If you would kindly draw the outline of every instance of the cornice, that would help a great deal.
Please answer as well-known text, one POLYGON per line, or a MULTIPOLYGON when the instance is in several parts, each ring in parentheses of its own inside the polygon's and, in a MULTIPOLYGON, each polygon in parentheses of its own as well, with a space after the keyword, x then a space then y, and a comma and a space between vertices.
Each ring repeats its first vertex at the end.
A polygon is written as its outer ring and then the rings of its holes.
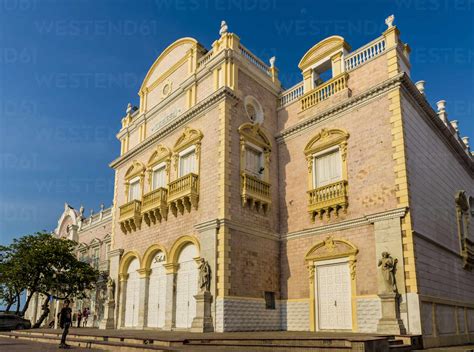
POLYGON ((403 81, 402 90, 410 98, 414 100, 417 104, 415 104, 415 108, 419 108, 424 113, 420 115, 428 122, 428 125, 443 136, 445 141, 464 162, 464 165, 473 178, 474 174, 474 159, 469 155, 455 136, 455 132, 450 125, 446 125, 439 117, 436 111, 431 106, 424 96, 419 91, 409 77, 405 77, 403 81))
POLYGON ((128 161, 160 139, 172 133, 173 131, 182 126, 215 104, 223 99, 232 99, 236 101, 240 100, 237 96, 234 91, 227 87, 223 87, 193 107, 189 109, 173 120, 139 144, 123 155, 113 161, 109 165, 110 167, 116 169, 124 163, 128 161))
POLYGON ((371 98, 376 97, 400 86, 406 73, 401 73, 385 81, 362 93, 352 97, 321 112, 311 117, 307 118, 296 124, 284 130, 277 135, 276 136, 277 143, 281 144, 290 137, 304 130, 313 126, 321 121, 339 113, 341 113, 362 103, 371 98))
POLYGON ((348 229, 360 226, 368 225, 376 222, 381 221, 404 217, 408 209, 405 207, 393 209, 383 212, 366 215, 362 217, 348 220, 344 221, 334 224, 330 224, 318 227, 289 233, 281 236, 281 240, 288 240, 303 237, 318 235, 324 233, 335 231, 339 231, 348 229))

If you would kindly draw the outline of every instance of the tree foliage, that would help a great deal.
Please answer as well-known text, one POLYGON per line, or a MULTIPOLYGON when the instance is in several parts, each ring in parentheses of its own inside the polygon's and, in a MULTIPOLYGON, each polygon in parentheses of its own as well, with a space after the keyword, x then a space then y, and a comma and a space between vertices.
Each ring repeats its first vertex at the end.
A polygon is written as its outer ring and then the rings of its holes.
MULTIPOLYGON (((79 261, 75 254, 76 242, 70 240, 57 238, 47 233, 37 233, 33 235, 28 235, 14 241, 10 246, 0 248, 0 286, 5 288, 2 292, 7 293, 10 288, 14 293, 27 291, 27 298, 24 306, 20 314, 24 315, 34 294, 39 293, 59 299, 78 297, 82 298, 88 290, 92 290, 99 276, 99 272, 86 263, 79 261)), ((0 298, 8 304, 9 294, 5 294, 0 298)))

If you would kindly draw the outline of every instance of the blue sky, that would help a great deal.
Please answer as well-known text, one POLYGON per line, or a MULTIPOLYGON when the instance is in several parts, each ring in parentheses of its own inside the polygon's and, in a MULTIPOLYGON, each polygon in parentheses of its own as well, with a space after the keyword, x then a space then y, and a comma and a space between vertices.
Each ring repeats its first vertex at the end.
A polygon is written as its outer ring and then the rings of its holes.
POLYGON ((90 208, 98 209, 101 201, 110 206, 113 195, 113 173, 107 164, 119 154, 119 144, 115 139, 127 102, 138 104, 137 91, 149 67, 164 48, 178 38, 192 35, 208 48, 217 37, 221 20, 226 19, 230 30, 240 36, 242 43, 265 61, 275 54, 282 81, 287 88, 302 79, 296 65, 306 50, 325 37, 335 34, 342 35, 355 49, 380 35, 385 28, 384 19, 393 12, 404 41, 412 46, 412 80, 425 79, 428 98, 432 103, 445 98, 450 119, 459 119, 462 135, 474 136, 473 65, 473 20, 474 2, 470 0, 418 0, 364 1, 203 0, 106 1, 102 0, 53 1, 43 0, 0 0, 0 243, 9 243, 12 238, 44 229, 53 230, 66 201, 76 207, 83 203, 88 214, 90 208))

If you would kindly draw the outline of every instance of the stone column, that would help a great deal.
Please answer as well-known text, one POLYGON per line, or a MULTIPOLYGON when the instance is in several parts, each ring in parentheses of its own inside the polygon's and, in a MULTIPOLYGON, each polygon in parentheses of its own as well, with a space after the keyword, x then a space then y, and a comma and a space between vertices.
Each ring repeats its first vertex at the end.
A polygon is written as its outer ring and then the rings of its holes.
POLYGON ((101 321, 99 325, 99 329, 114 329, 115 327, 114 311, 115 309, 115 301, 113 298, 112 300, 108 300, 105 302, 104 311, 104 317, 101 321))
POLYGON ((125 319, 126 299, 126 291, 128 278, 129 274, 120 274, 119 277, 119 290, 120 294, 118 303, 119 307, 118 316, 118 321, 116 324, 116 328, 124 327, 125 323, 125 319))
POLYGON ((113 299, 115 303, 112 314, 114 320, 114 324, 113 328, 117 328, 119 320, 118 321, 119 306, 120 302, 119 298, 120 292, 120 285, 119 270, 120 260, 122 255, 124 251, 123 249, 116 249, 109 251, 108 257, 109 263, 109 275, 115 282, 115 296, 113 299))
POLYGON ((165 318, 165 324, 162 330, 172 330, 175 326, 175 293, 176 275, 179 265, 172 263, 163 264, 167 272, 166 279, 166 295, 165 318))
POLYGON ((213 332, 214 330, 212 318, 211 313, 211 306, 212 296, 209 291, 203 291, 194 296, 196 303, 196 315, 192 322, 191 331, 194 332, 213 332))
POLYGON ((139 269, 138 272, 140 276, 139 287, 139 305, 138 309, 139 309, 138 323, 137 328, 143 328, 147 326, 148 299, 149 278, 151 270, 143 269, 139 269))

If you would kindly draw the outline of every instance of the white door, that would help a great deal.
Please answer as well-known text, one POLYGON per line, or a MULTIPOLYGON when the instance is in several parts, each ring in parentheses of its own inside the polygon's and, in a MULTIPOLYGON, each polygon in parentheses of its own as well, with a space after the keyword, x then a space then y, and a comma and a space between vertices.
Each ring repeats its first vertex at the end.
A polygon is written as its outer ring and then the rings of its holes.
POLYGON ((317 313, 319 330, 325 330, 352 329, 351 287, 349 266, 346 262, 323 265, 316 265, 316 273, 315 288, 317 300, 317 313))
POLYGON ((166 272, 164 267, 165 259, 161 252, 154 257, 151 266, 151 270, 148 293, 148 308, 147 323, 148 327, 155 327, 162 328, 165 323, 166 288, 166 272))
POLYGON ((197 293, 198 287, 198 274, 197 265, 194 259, 198 254, 194 245, 187 245, 181 252, 178 260, 179 264, 179 268, 177 273, 176 296, 176 328, 190 328, 193 320, 196 314, 196 305, 194 297, 197 293))
POLYGON ((137 271, 139 268, 139 263, 137 259, 134 259, 130 264, 127 272, 129 276, 128 277, 126 288, 126 294, 125 317, 125 327, 133 327, 138 324, 139 294, 139 275, 137 271))

